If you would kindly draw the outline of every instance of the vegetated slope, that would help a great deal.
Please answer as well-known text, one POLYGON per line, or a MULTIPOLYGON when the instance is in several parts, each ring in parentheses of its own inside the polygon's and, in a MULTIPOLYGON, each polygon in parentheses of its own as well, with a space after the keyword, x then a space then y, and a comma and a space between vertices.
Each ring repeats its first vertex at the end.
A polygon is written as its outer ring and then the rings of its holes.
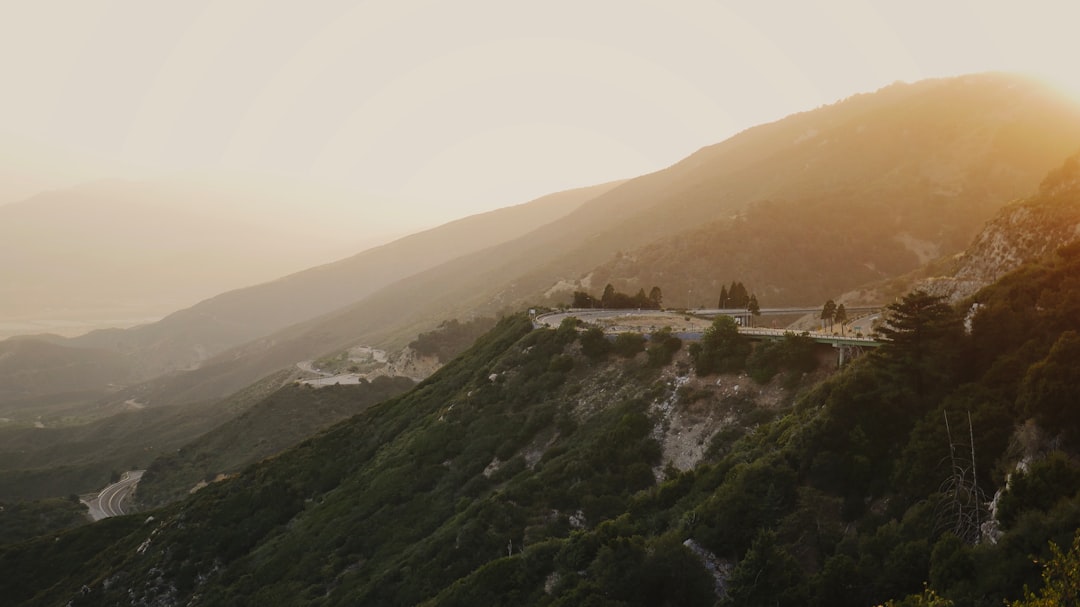
POLYGON ((401 377, 379 377, 370 382, 362 382, 358 385, 339 385, 316 389, 299 384, 283 387, 242 413, 171 453, 162 454, 150 465, 139 484, 137 498, 140 507, 159 506, 182 498, 199 483, 211 482, 221 476, 235 473, 248 465, 277 453, 324 429, 373 405, 403 393, 414 385, 414 381, 401 377))
POLYGON ((79 500, 77 496, 62 497, 30 502, 0 503, 0 545, 17 543, 49 533, 53 533, 88 523, 87 509, 79 500))
POLYGON ((926 258, 959 250, 996 208, 1028 192, 1080 142, 1080 108, 1039 83, 1013 76, 985 74, 897 85, 754 128, 698 152, 670 168, 625 182, 563 217, 514 240, 451 261, 392 284, 353 305, 223 353, 195 373, 146 388, 158 398, 204 398, 233 390, 276 368, 358 343, 400 345, 444 319, 516 309, 550 294, 550 303, 565 303, 575 287, 599 291, 609 279, 623 290, 660 285, 675 307, 689 290, 697 297, 690 303, 714 305, 721 285, 737 279, 748 282, 767 306, 814 302, 872 279, 910 271, 926 258))
POLYGON ((158 322, 130 329, 97 331, 62 343, 73 345, 113 349, 129 356, 144 379, 159 375, 167 371, 197 367, 204 360, 226 349, 352 303, 390 283, 453 258, 512 239, 566 214, 590 198, 614 187, 614 183, 578 189, 551 195, 526 203, 468 217, 373 248, 343 260, 302 271, 270 282, 227 292, 170 315, 158 322))
POLYGON ((1071 404, 1080 394, 1075 362, 1080 356, 1080 247, 1073 246, 1038 264, 1026 266, 978 294, 983 306, 965 335, 961 315, 921 292, 905 298, 892 311, 892 342, 790 402, 750 421, 750 432, 714 433, 707 453, 691 470, 663 469, 666 411, 725 417, 724 401, 696 394, 707 385, 739 385, 736 375, 692 379, 684 357, 663 368, 661 356, 607 361, 569 327, 534 331, 523 317, 508 318, 473 348, 406 395, 378 406, 147 519, 142 515, 0 550, 3 595, 28 604, 185 604, 197 595, 199 604, 568 605, 605 600, 620 604, 739 605, 866 605, 921 592, 927 581, 941 594, 965 605, 994 605, 1020 597, 1024 584, 1039 585, 1038 566, 1028 557, 1046 555, 1048 538, 1066 546, 1080 524, 1080 420, 1071 404), (995 516, 978 495, 1001 491, 995 516), (1027 464, 1005 491, 1005 476, 1021 460, 1027 464), (83 558, 81 568, 50 566, 83 558), (91 540, 100 542, 92 555, 82 547, 91 540))
POLYGON ((138 401, 77 408, 78 414, 91 421, 64 425, 53 419, 43 428, 19 426, 0 427, 0 500, 27 500, 63 496, 102 489, 115 474, 125 470, 144 468, 160 455, 171 453, 197 437, 219 426, 278 389, 289 374, 283 372, 274 374, 224 399, 175 406, 139 408, 138 401))
POLYGON ((0 417, 18 417, 12 414, 18 402, 34 396, 54 396, 66 393, 88 391, 103 391, 111 384, 124 383, 132 378, 132 371, 123 356, 106 350, 66 347, 29 339, 11 339, 0 342, 0 417))

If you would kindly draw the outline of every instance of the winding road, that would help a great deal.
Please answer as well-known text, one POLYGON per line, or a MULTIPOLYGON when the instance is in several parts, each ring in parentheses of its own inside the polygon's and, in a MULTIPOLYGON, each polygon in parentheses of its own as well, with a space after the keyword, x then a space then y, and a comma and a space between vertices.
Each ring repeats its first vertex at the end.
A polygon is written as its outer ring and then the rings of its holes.
POLYGON ((89 515, 92 520, 97 521, 106 518, 128 514, 129 502, 137 484, 145 471, 140 469, 123 473, 120 480, 107 486, 96 495, 89 498, 82 498, 82 502, 89 508, 89 515))

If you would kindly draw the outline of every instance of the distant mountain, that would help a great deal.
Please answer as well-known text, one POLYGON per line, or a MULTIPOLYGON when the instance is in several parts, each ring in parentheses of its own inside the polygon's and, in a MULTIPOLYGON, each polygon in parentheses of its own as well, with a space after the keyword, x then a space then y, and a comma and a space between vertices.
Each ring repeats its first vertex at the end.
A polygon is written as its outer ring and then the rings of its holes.
POLYGON ((94 179, 96 175, 117 174, 123 169, 95 155, 84 155, 67 148, 54 146, 42 141, 9 132, 0 132, 0 206, 21 201, 45 191, 69 187, 94 179))
MULTIPOLYGON (((162 180, 136 181, 109 180, 46 192, 16 203, 0 206, 0 338, 38 328, 76 331, 84 327, 139 324, 225 290, 262 282, 333 258, 341 243, 335 238, 318 239, 269 215, 263 216, 246 208, 254 205, 251 192, 221 189, 211 184, 194 185, 162 180)), ((273 212, 273 205, 267 200, 267 213, 273 212)))
MULTIPOLYGON (((119 377, 127 378, 125 383, 152 378, 168 372, 198 367, 204 360, 227 349, 357 301, 395 281, 461 256, 510 240, 573 211, 585 201, 618 185, 611 183, 545 196, 535 201, 468 217, 379 246, 345 259, 306 270, 267 283, 227 292, 165 317, 161 321, 124 330, 114 329, 95 331, 73 339, 43 335, 32 338, 58 346, 107 351, 106 359, 126 367, 119 377)), ((288 366, 297 361, 286 361, 272 369, 288 366)), ((223 393, 213 392, 213 398, 235 391, 227 389, 223 393)), ((94 221, 107 224, 112 220, 101 218, 94 221)), ((212 254, 212 247, 200 255, 212 254)))
POLYGON ((196 367, 204 360, 226 349, 320 315, 357 301, 391 283, 454 258, 514 239, 570 212, 587 200, 618 185, 613 183, 549 195, 531 202, 468 217, 367 250, 346 259, 304 270, 276 280, 224 293, 172 314, 158 322, 126 330, 101 331, 64 341, 67 345, 108 348, 138 358, 142 374, 148 378, 167 371, 196 367))
POLYGON ((899 275, 919 266, 924 260, 960 250, 998 207, 1032 190, 1049 170, 1080 145, 1080 107, 1044 85, 1025 78, 997 73, 896 85, 752 129, 696 153, 672 167, 628 181, 596 197, 568 215, 512 240, 452 261, 389 285, 356 304, 220 354, 196 372, 145 388, 165 400, 209 397, 234 390, 274 369, 356 343, 400 344, 443 319, 515 309, 530 302, 565 303, 574 289, 602 290, 608 281, 625 291, 661 286, 668 306, 715 305, 721 286, 737 278, 757 293, 764 305, 807 304, 879 278, 899 275))
POLYGON ((19 401, 30 400, 32 404, 34 397, 59 395, 89 391, 96 392, 111 384, 124 384, 134 379, 131 367, 123 356, 106 350, 66 347, 30 339, 11 339, 0 342, 0 418, 4 418, 19 401))

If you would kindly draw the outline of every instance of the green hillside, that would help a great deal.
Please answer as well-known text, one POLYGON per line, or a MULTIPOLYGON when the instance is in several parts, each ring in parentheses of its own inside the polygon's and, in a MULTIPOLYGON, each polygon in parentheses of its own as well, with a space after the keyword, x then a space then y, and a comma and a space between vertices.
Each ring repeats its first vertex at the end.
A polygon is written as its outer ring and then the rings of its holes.
POLYGON ((401 377, 379 377, 370 382, 365 381, 357 385, 338 385, 317 389, 295 384, 280 389, 236 416, 179 448, 173 453, 162 454, 153 461, 140 481, 137 498, 141 508, 161 505, 181 498, 200 482, 212 481, 222 475, 234 474, 248 465, 275 454, 343 419, 364 411, 368 407, 404 392, 414 385, 414 381, 401 377))
POLYGON ((867 605, 922 592, 924 582, 959 605, 999 605, 1041 585, 1036 559, 1049 556, 1048 539, 1067 547, 1080 523, 1080 421, 1071 405, 1079 395, 1080 247, 1073 246, 1037 264, 1028 265, 981 292, 969 334, 962 328, 967 306, 954 311, 930 296, 914 293, 892 307, 890 343, 812 388, 764 385, 753 392, 738 374, 695 378, 688 349, 678 350, 671 364, 643 353, 628 359, 586 347, 571 326, 537 331, 520 315, 505 319, 474 347, 408 393, 369 410, 168 508, 0 549, 0 594, 24 605, 122 605, 155 602, 212 605, 522 605, 713 605, 719 591, 725 605, 867 605), (697 464, 684 470, 665 463, 670 455, 665 420, 672 412, 725 419, 697 464), (991 514, 981 497, 1002 490, 1008 473, 1014 478, 991 514), (783 394, 764 404, 762 394, 783 394))
POLYGON ((82 415, 101 418, 92 421, 40 428, 14 426, 0 427, 0 500, 23 500, 62 496, 100 490, 120 471, 145 468, 156 458, 182 447, 194 438, 212 430, 260 401, 279 388, 289 374, 283 372, 271 375, 224 399, 173 406, 141 408, 126 405, 120 413, 112 406, 99 404, 89 409, 80 405, 82 415))

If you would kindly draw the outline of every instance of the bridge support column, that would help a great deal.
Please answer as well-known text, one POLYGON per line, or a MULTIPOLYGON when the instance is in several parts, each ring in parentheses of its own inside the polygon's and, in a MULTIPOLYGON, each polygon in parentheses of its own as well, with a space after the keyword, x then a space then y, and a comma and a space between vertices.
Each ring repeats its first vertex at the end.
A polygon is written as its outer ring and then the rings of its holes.
POLYGON ((833 346, 838 352, 838 368, 842 368, 846 361, 846 350, 847 348, 844 344, 834 343, 833 346))

